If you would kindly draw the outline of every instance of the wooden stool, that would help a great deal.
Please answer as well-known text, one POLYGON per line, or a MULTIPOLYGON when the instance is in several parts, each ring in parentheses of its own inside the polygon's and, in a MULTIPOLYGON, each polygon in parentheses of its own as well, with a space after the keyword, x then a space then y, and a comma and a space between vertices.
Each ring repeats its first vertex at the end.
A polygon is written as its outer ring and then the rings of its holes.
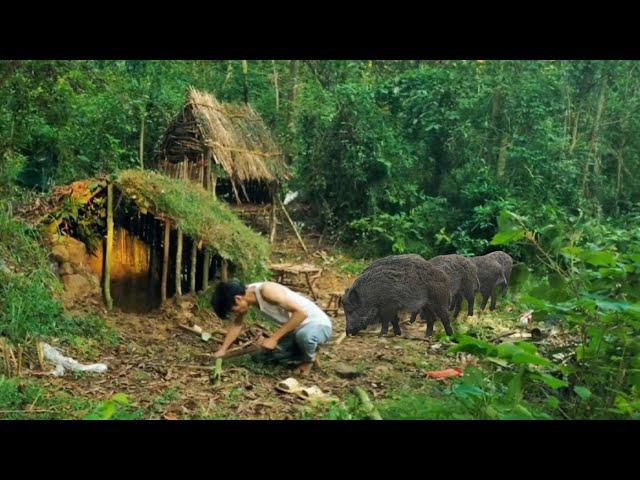
POLYGON ((341 302, 342 292, 331 292, 329 301, 327 305, 324 310, 328 314, 333 316, 337 316, 339 311, 341 307, 341 302))

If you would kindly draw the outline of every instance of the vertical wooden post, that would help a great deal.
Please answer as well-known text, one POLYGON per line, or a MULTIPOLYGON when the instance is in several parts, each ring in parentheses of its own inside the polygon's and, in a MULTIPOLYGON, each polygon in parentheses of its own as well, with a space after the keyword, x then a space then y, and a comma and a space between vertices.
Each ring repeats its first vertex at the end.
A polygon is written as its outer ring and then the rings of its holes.
POLYGON ((270 221, 269 219, 270 231, 269 241, 272 245, 274 241, 276 233, 276 203, 275 201, 276 191, 273 187, 270 189, 271 195, 270 221))
POLYGON ((197 253, 197 244, 194 238, 192 242, 191 257, 190 283, 190 292, 195 294, 196 286, 196 275, 197 253))
POLYGON ((175 296, 179 298, 182 294, 181 286, 182 276, 182 263, 183 241, 183 235, 182 230, 179 226, 177 229, 177 241, 176 258, 175 281, 175 285, 176 291, 175 296))
POLYGON ((167 282, 168 276, 169 256, 170 238, 170 234, 171 226, 169 221, 165 221, 164 233, 163 250, 163 264, 162 269, 161 292, 161 299, 162 303, 166 302, 167 298, 167 282))
POLYGON ((221 281, 226 282, 228 281, 228 265, 226 260, 222 258, 221 267, 221 281))
POLYGON ((209 273, 209 269, 211 261, 211 255, 210 251, 205 248, 204 251, 203 265, 202 278, 202 290, 205 291, 208 285, 209 273))
POLYGON ((113 212, 113 186, 110 181, 107 186, 107 231, 105 252, 103 258, 103 289, 105 302, 108 310, 111 310, 113 306, 113 301, 111 297, 110 286, 110 271, 113 240, 114 233, 113 212))

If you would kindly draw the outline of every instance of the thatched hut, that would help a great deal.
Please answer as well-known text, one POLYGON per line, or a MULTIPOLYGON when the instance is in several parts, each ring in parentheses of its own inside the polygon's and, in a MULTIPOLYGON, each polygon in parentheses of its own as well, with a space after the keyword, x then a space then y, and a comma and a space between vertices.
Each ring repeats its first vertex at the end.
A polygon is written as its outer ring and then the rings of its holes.
POLYGON ((289 172, 282 153, 261 117, 247 104, 231 104, 218 101, 213 95, 190 88, 181 111, 174 117, 159 142, 149 167, 160 171, 169 177, 187 179, 199 184, 219 198, 235 204, 247 206, 246 210, 256 213, 267 213, 282 182, 289 178, 289 172))
POLYGON ((171 179, 152 171, 127 170, 110 179, 93 179, 76 182, 68 186, 57 187, 49 198, 23 216, 36 222, 48 224, 50 233, 60 232, 64 235, 54 234, 52 244, 64 240, 65 236, 75 237, 83 242, 94 255, 87 255, 86 262, 97 275, 101 277, 106 302, 135 310, 145 303, 152 308, 174 295, 206 289, 209 281, 217 277, 224 280, 231 272, 248 279, 266 278, 269 250, 268 241, 241 222, 231 209, 197 185, 187 185, 181 180, 171 179))

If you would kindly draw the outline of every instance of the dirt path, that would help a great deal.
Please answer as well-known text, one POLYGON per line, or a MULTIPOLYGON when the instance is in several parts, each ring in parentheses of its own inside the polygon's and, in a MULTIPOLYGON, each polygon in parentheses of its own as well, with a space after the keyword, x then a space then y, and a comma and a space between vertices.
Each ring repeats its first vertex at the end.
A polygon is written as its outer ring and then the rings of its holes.
MULTIPOLYGON (((129 314, 116 311, 103 314, 120 336, 122 342, 116 347, 72 348, 63 352, 82 362, 97 361, 106 363, 110 369, 104 374, 67 375, 61 378, 46 377, 40 380, 49 390, 101 401, 118 392, 127 393, 133 406, 144 409, 144 418, 184 419, 195 418, 268 419, 290 419, 316 415, 307 402, 294 395, 277 392, 274 386, 294 373, 287 367, 259 365, 246 357, 224 363, 221 383, 215 385, 210 381, 211 353, 216 349, 225 327, 206 304, 199 307, 196 297, 186 295, 176 304, 172 301, 164 309, 148 314, 129 314), (220 333, 208 342, 202 341, 197 335, 179 328, 178 323, 195 323, 207 331, 220 333)), ((338 345, 334 344, 345 328, 344 314, 333 317, 334 329, 332 341, 321 350, 321 370, 314 369, 308 377, 299 380, 306 386, 316 385, 324 391, 342 401, 352 395, 353 387, 357 385, 365 388, 374 400, 384 399, 392 392, 408 388, 415 390, 429 387, 425 370, 458 366, 461 360, 442 354, 445 348, 436 340, 426 342, 422 340, 425 325, 417 322, 413 324, 402 323, 403 337, 378 338, 379 327, 372 327, 355 337, 347 337, 338 345), (350 379, 342 378, 335 372, 339 362, 357 368, 357 377, 350 379)), ((309 257, 325 269, 318 283, 319 305, 326 306, 331 291, 343 291, 356 276, 340 272, 340 266, 349 259, 332 257, 326 252, 309 257)), ((294 237, 287 237, 274 246, 273 261, 304 261, 304 255, 294 237)), ((314 239, 307 238, 307 245, 314 246, 314 239)), ((468 325, 478 320, 474 318, 464 321, 468 325)), ((248 330, 252 334, 260 327, 255 326, 248 330)), ((436 334, 440 333, 441 326, 436 326, 436 334)))

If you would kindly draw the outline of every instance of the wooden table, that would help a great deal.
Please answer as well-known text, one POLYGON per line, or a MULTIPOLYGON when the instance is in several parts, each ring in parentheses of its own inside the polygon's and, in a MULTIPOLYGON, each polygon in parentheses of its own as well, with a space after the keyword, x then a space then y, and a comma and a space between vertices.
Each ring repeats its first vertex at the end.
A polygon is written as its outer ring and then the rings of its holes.
POLYGON ((270 268, 276 275, 276 282, 280 283, 287 286, 301 288, 307 288, 315 300, 319 299, 314 287, 317 281, 320 277, 323 269, 310 264, 303 264, 281 263, 279 264, 271 264, 270 268), (300 275, 304 278, 304 284, 299 281, 300 275))

